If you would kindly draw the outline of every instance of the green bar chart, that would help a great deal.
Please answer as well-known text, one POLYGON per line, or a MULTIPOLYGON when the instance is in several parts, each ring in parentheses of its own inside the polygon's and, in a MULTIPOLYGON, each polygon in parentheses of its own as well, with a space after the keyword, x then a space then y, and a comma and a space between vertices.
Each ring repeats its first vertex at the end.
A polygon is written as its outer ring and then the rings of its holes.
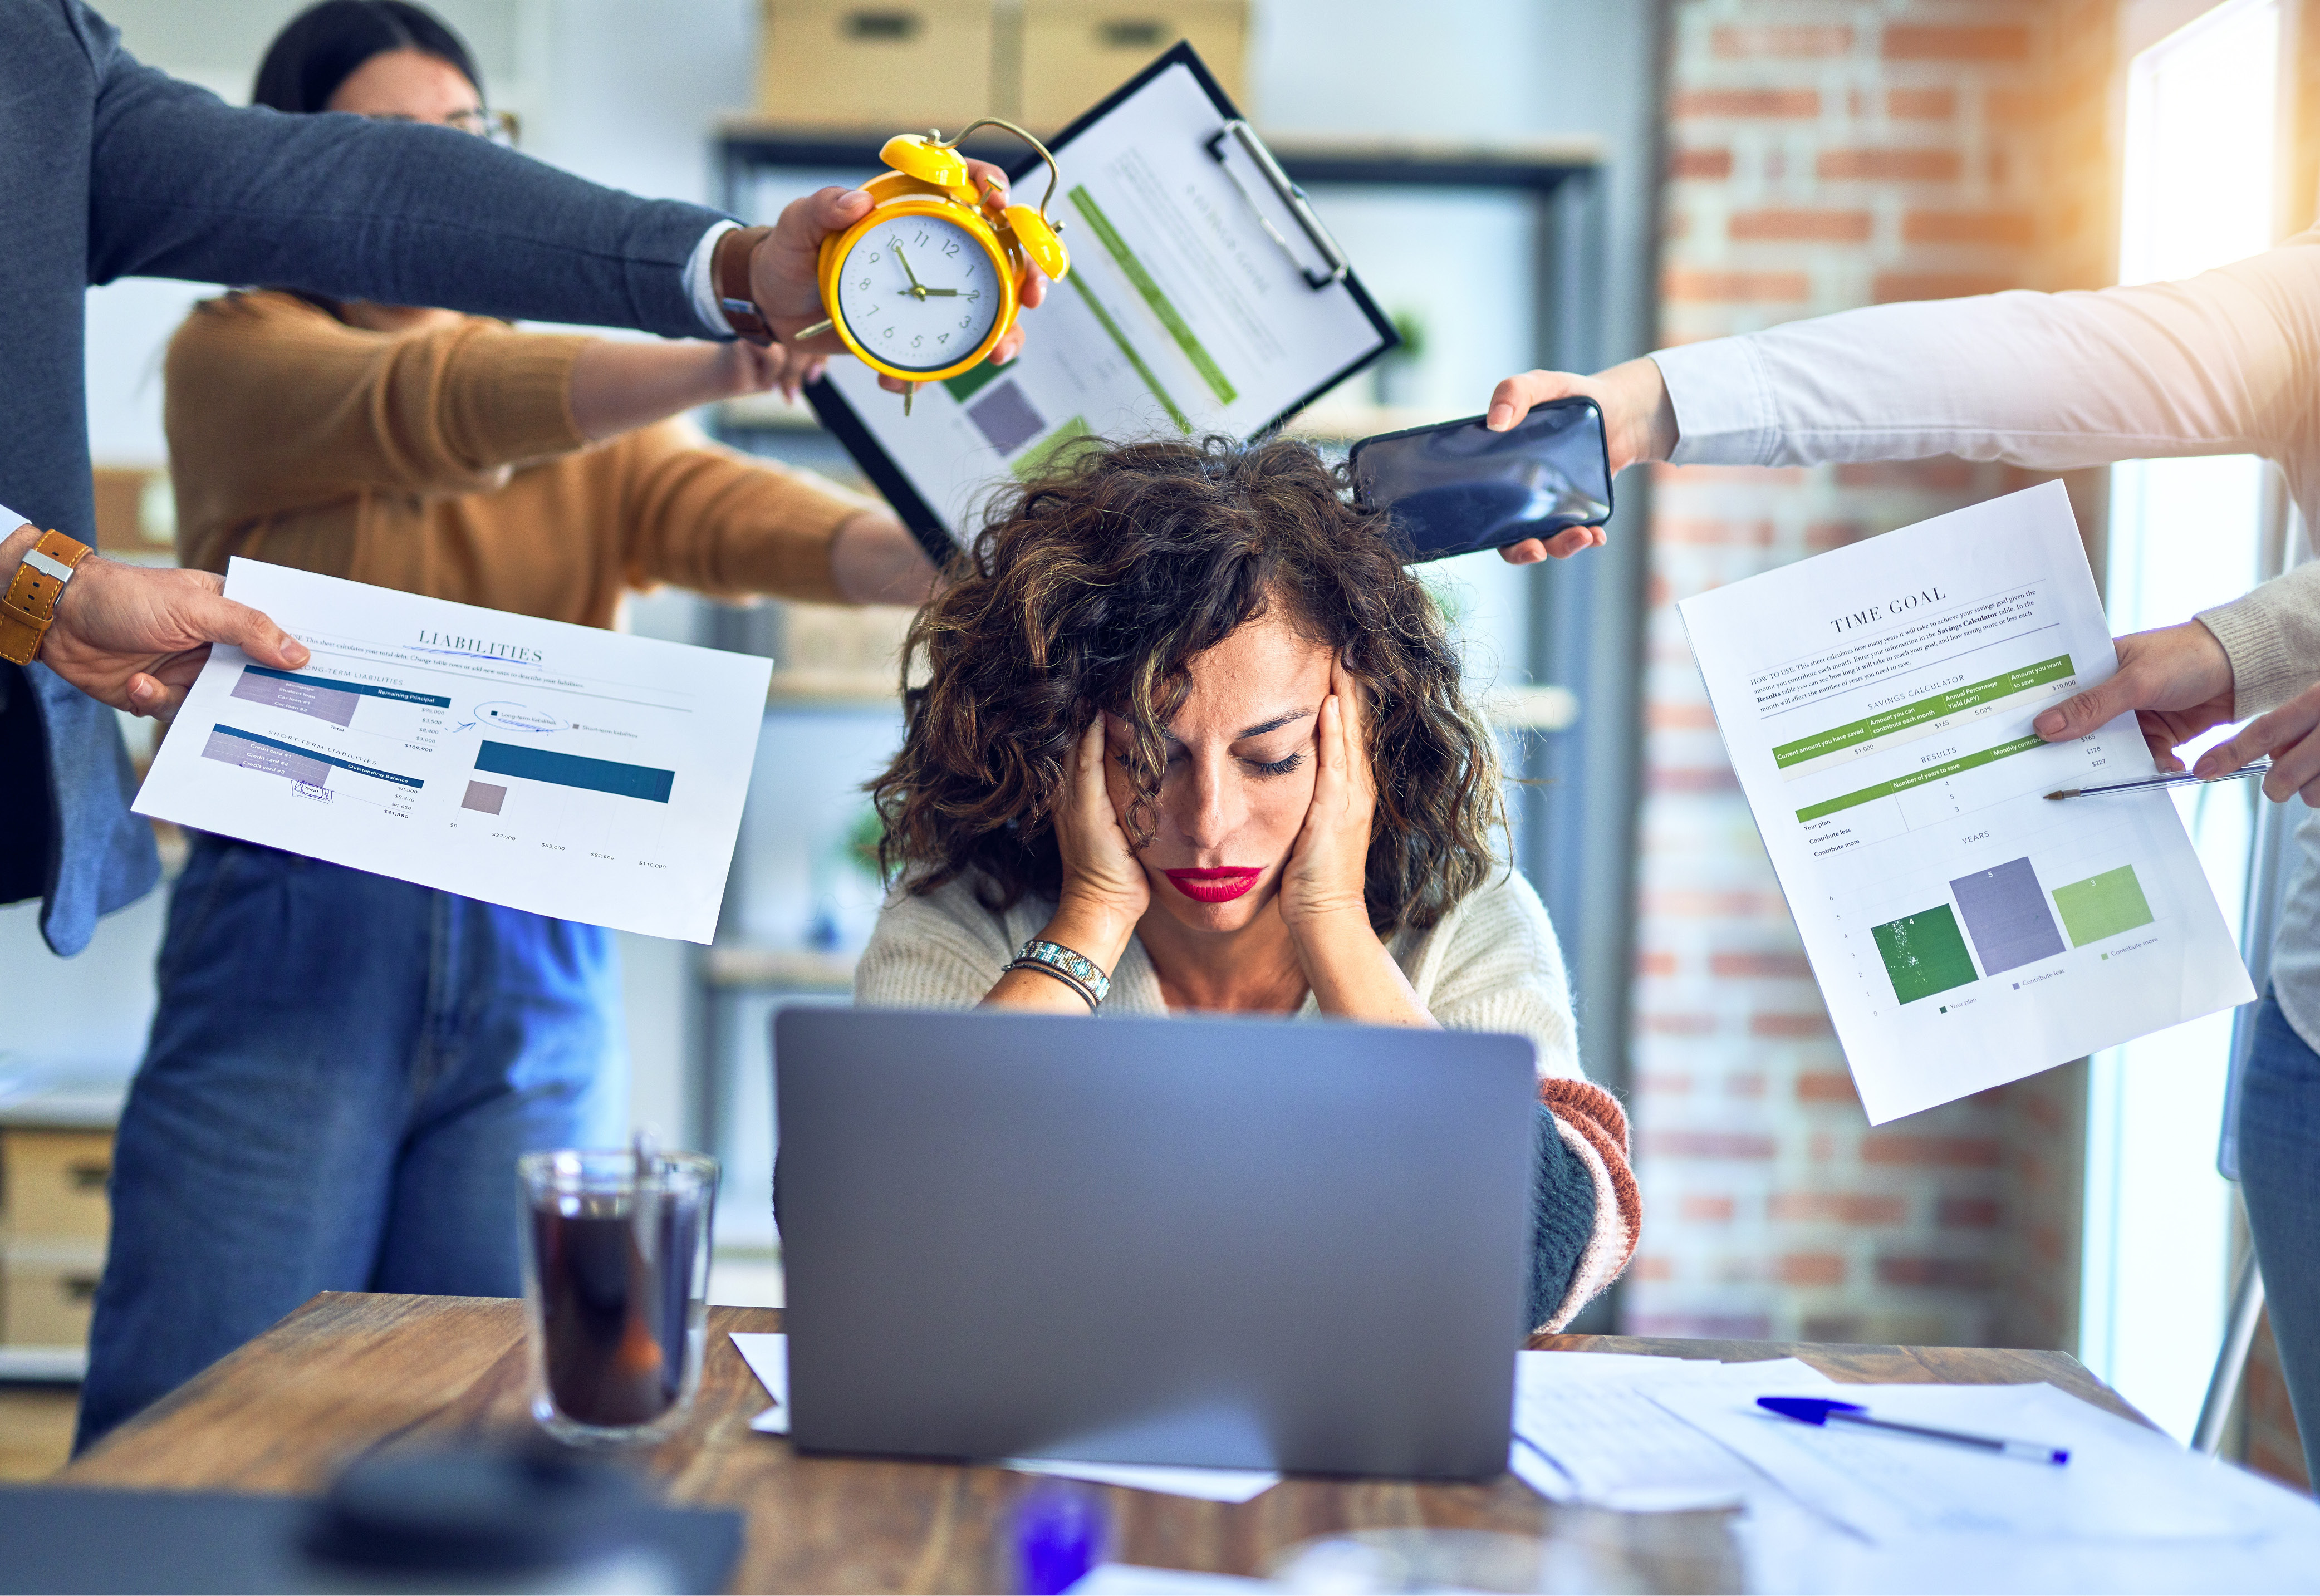
POLYGON ((1946 903, 1874 927, 1872 934, 1899 1001, 1904 1005, 1973 982, 1980 978, 1951 907, 1946 903))
POLYGON ((2054 889, 2053 897, 2074 947, 2081 947, 2152 923, 2154 918, 2132 866, 2121 866, 2112 870, 2054 889))

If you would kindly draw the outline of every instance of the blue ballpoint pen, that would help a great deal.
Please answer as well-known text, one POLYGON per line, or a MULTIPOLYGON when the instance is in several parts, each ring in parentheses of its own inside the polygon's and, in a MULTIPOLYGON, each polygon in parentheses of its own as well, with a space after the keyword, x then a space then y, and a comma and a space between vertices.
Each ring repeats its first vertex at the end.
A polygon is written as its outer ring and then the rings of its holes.
POLYGON ((2025 1460, 2057 1465, 2068 1464, 2069 1450, 2037 1443, 1975 1435, 1874 1419, 1862 1405, 1830 1400, 1796 1397, 1759 1397, 1758 1406, 1789 1418, 1817 1426, 1840 1422, 1961 1445, 2025 1460))

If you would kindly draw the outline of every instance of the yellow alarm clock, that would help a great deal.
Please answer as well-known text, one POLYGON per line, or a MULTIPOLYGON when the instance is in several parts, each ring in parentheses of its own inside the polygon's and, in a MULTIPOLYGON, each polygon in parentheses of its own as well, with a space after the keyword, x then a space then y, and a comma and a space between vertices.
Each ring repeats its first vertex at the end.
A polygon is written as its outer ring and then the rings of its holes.
MULTIPOLYGON (((983 362, 1014 323, 1030 268, 1061 280, 1070 269, 1068 253, 1046 213, 1061 177, 1054 158, 1039 141, 1010 122, 985 117, 947 141, 936 131, 890 138, 879 158, 891 169, 862 185, 874 204, 865 218, 820 244, 819 285, 830 322, 849 350, 872 368, 912 385, 952 377, 983 362), (1050 183, 1039 207, 997 204, 998 189, 978 194, 958 143, 983 126, 997 126, 1031 143, 1047 165, 1050 183)), ((913 389, 905 388, 906 414, 913 389)))

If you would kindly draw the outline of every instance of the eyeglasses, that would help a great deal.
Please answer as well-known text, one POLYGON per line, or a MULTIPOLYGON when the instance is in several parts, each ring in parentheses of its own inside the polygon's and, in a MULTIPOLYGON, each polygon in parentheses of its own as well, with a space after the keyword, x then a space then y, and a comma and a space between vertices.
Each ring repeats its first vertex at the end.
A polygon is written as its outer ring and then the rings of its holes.
MULTIPOLYGON (((520 141, 520 120, 515 113, 505 111, 493 111, 479 107, 453 113, 440 122, 427 124, 446 126, 457 131, 484 138, 495 144, 511 148, 516 147, 520 141)), ((384 122, 421 124, 425 119, 398 113, 376 113, 369 118, 384 122)))

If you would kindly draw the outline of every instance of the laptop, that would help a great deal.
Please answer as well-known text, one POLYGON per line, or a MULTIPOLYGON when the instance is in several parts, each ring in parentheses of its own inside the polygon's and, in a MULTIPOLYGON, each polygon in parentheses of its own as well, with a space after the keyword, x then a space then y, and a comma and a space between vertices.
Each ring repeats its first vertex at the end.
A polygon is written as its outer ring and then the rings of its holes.
POLYGON ((774 1020, 780 1156, 775 1193, 785 1266, 793 1443, 811 1450, 976 1459, 1015 1455, 1418 1478, 1486 1479, 1505 1470, 1529 1242, 1535 1090, 1533 1048, 1523 1038, 1344 1024, 1208 1019, 1132 1020, 787 1007, 774 1020))

